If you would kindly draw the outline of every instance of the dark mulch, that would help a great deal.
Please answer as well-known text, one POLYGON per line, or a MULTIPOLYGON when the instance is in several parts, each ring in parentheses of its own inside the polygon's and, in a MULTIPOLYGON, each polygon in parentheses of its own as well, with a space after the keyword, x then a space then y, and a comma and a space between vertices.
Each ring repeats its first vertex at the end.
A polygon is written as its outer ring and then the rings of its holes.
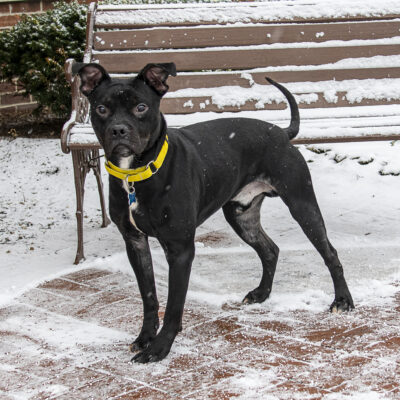
POLYGON ((66 120, 66 118, 60 118, 49 116, 43 116, 39 117, 33 116, 31 112, 30 113, 18 114, 12 114, 0 115, 0 136, 5 137, 14 137, 12 138, 21 137, 44 138, 55 138, 60 137, 62 127, 66 120))

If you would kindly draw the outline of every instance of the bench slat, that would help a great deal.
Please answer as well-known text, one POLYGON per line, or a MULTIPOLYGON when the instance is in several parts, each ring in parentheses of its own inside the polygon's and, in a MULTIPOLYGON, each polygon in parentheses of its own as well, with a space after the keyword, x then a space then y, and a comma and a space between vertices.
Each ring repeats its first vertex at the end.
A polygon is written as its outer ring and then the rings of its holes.
POLYGON ((234 50, 216 50, 178 51, 108 52, 94 53, 93 58, 106 68, 111 73, 138 72, 145 65, 150 62, 156 63, 175 62, 178 71, 248 69, 264 66, 311 65, 334 63, 347 58, 352 58, 395 55, 399 54, 399 44, 387 44, 382 45, 365 45, 332 47, 288 48, 278 48, 244 49, 240 51, 234 50))
MULTIPOLYGON (((400 78, 400 57, 399 60, 399 67, 380 68, 372 66, 368 68, 352 68, 334 69, 330 68, 322 69, 309 69, 301 70, 296 68, 286 71, 269 71, 268 69, 264 72, 254 72, 251 70, 240 72, 225 72, 181 73, 174 77, 169 79, 170 92, 182 89, 191 88, 216 88, 224 86, 235 86, 247 88, 251 86, 250 81, 259 84, 266 84, 265 77, 269 77, 280 83, 301 82, 317 82, 333 80, 338 81, 358 79, 360 80, 369 79, 377 79, 400 78)), ((113 77, 124 79, 131 79, 136 75, 132 74, 114 74, 113 77)))
POLYGON ((250 79, 258 84, 266 84, 265 77, 267 76, 278 82, 284 83, 295 82, 316 82, 332 80, 340 81, 345 80, 360 79, 358 80, 370 79, 400 78, 400 67, 394 67, 392 68, 365 68, 335 69, 321 69, 257 72, 247 71, 243 73, 238 72, 214 73, 189 73, 179 74, 174 78, 170 78, 169 83, 170 91, 174 91, 187 88, 208 88, 226 86, 250 87, 250 79))
POLYGON ((148 49, 157 49, 200 48, 216 46, 239 46, 281 43, 312 42, 322 42, 330 40, 377 39, 399 36, 400 20, 386 20, 366 23, 362 22, 355 22, 315 24, 282 24, 229 27, 175 28, 163 28, 139 29, 97 32, 94 36, 94 49, 101 50, 148 49))
MULTIPOLYGON (((214 104, 210 96, 198 97, 164 98, 161 104, 161 111, 166 114, 186 114, 198 112, 215 112, 219 113, 226 112, 234 112, 258 110, 274 110, 286 108, 286 103, 282 102, 276 103, 274 102, 259 106, 257 100, 250 100, 240 105, 225 105, 219 108, 218 104, 214 104)), ((322 108, 347 107, 356 106, 400 104, 400 99, 381 100, 369 99, 365 99, 356 103, 351 103, 345 99, 346 92, 337 92, 336 95, 338 98, 336 102, 328 102, 325 98, 323 93, 316 93, 316 100, 309 102, 301 101, 297 102, 300 109, 309 108, 322 108)), ((304 99, 308 99, 307 95, 304 99)))
MULTIPOLYGON (((384 15, 375 17, 359 16, 346 16, 330 19, 332 18, 319 18, 311 19, 313 23, 328 23, 351 22, 357 21, 360 22, 366 22, 380 20, 396 20, 400 15, 393 13, 394 14, 389 13, 384 15)), ((122 20, 118 22, 103 23, 99 21, 96 25, 97 29, 102 30, 112 30, 116 29, 120 30, 127 29, 146 29, 154 27, 154 23, 149 22, 137 23, 128 20, 124 21, 122 20)), ((156 23, 158 27, 190 27, 214 25, 219 22, 215 20, 209 21, 189 22, 191 21, 172 23, 168 21, 156 23)), ((282 19, 278 22, 277 20, 265 18, 261 20, 252 20, 247 22, 250 24, 269 24, 273 23, 284 24, 295 23, 299 24, 310 23, 310 19, 306 18, 302 19, 298 18, 292 18, 282 19)))
POLYGON ((206 25, 211 24, 216 25, 242 23, 261 23, 310 22, 358 20, 374 20, 396 18, 400 13, 400 5, 391 0, 382 0, 375 4, 367 3, 361 9, 358 4, 343 0, 338 0, 329 3, 329 7, 324 7, 319 1, 293 1, 237 3, 201 4, 191 4, 149 5, 143 6, 137 5, 115 6, 99 6, 97 11, 96 24, 97 28, 131 28, 161 26, 173 26, 206 25))

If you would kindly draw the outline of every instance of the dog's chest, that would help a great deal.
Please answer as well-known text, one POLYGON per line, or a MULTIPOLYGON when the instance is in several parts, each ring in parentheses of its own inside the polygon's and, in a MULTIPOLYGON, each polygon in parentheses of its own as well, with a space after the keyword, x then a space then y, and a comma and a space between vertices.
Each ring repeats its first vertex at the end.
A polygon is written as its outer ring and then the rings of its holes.
MULTIPOLYGON (((134 214, 138 212, 139 205, 139 201, 134 185, 129 183, 126 181, 122 181, 124 189, 127 194, 127 200, 129 207, 129 218, 131 223, 136 229, 141 230, 137 226, 134 218, 134 214)), ((119 167, 123 169, 128 169, 132 161, 133 156, 128 157, 124 157, 119 160, 119 167)))

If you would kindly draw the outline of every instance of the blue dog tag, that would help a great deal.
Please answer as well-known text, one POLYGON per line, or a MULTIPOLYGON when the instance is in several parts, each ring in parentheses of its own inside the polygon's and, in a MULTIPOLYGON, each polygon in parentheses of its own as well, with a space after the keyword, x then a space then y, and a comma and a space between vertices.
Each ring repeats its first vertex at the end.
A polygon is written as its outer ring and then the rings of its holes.
POLYGON ((134 188, 133 191, 129 192, 128 195, 129 202, 129 206, 133 204, 134 203, 136 203, 136 194, 134 188))

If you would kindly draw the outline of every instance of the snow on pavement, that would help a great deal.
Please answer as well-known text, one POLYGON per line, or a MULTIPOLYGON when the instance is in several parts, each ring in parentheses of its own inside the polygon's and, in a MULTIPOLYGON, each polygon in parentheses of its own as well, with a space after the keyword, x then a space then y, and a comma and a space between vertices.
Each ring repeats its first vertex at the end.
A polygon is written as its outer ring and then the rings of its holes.
MULTIPOLYGON (((62 153, 58 140, 28 139, 0 139, 0 165, 2 170, 0 198, 1 202, 0 212, 1 274, 1 300, 5 302, 28 287, 32 287, 46 278, 77 269, 72 264, 76 248, 75 195, 71 157, 62 153)), ((299 146, 308 163, 312 174, 316 194, 325 219, 330 239, 344 257, 347 249, 384 247, 391 248, 399 246, 400 191, 399 178, 400 169, 399 142, 373 142, 323 145, 299 146)), ((86 261, 80 267, 89 267, 93 264, 107 264, 107 257, 115 258, 121 270, 130 274, 130 267, 124 254, 124 245, 114 225, 100 230, 101 217, 97 191, 94 178, 91 173, 87 178, 85 198, 85 220, 84 225, 86 261)), ((263 206, 262 219, 266 231, 284 252, 290 250, 310 250, 311 246, 289 214, 280 199, 266 199, 263 206)), ((210 232, 216 232, 226 238, 226 242, 217 241, 217 249, 197 243, 197 255, 208 257, 222 253, 222 257, 228 257, 230 253, 252 253, 230 230, 220 212, 198 229, 198 238, 210 232)), ((356 265, 345 265, 345 271, 348 275, 364 267, 356 265)), ((396 270, 395 265, 380 270, 382 276, 387 277, 396 270)), ((162 260, 162 252, 156 242, 152 241, 155 254, 162 260)), ((103 178, 107 192, 107 179, 103 170, 103 178)))
MULTIPOLYGON (((77 267, 72 265, 76 249, 75 200, 71 156, 62 154, 58 140, 30 139, 0 139, 0 164, 2 171, 0 187, 0 274, 0 300, 3 306, 17 310, 23 305, 38 313, 34 293, 49 293, 58 289, 44 282, 84 269, 102 271, 113 276, 130 275, 129 291, 134 293, 136 307, 140 310, 140 303, 121 237, 113 225, 102 230, 100 209, 94 176, 88 175, 85 202, 85 252, 87 259, 77 267)), ((386 315, 395 303, 400 279, 400 225, 400 185, 399 142, 299 146, 308 163, 330 239, 338 250, 355 303, 359 310, 345 317, 348 325, 360 321, 366 311, 386 315)), ((197 313, 199 319, 222 313, 233 308, 228 315, 236 315, 241 328, 260 324, 262 319, 286 323, 297 313, 304 313, 329 325, 335 324, 326 311, 333 298, 333 288, 327 269, 279 199, 265 199, 262 211, 263 227, 281 250, 272 296, 265 304, 235 311, 235 306, 249 290, 257 285, 261 272, 257 257, 233 233, 219 212, 198 229, 195 259, 188 297, 188 306, 197 313)), ((53 347, 60 337, 70 358, 80 360, 81 347, 74 347, 78 337, 80 346, 105 344, 105 353, 97 356, 105 358, 112 351, 109 347, 128 340, 138 329, 138 321, 132 322, 132 330, 125 331, 112 326, 95 329, 86 321, 77 321, 73 316, 56 313, 53 320, 42 308, 43 318, 25 318, 9 315, 0 324, 2 330, 19 330, 21 335, 28 334, 53 347)), ((247 364, 244 374, 233 374, 228 381, 229 387, 245 399, 254 399, 261 381, 264 390, 270 378, 283 377, 272 370, 250 369, 247 364)), ((167 267, 160 246, 151 240, 160 303, 165 306, 167 267)), ((193 337, 182 334, 165 364, 147 367, 154 373, 166 372, 176 357, 192 352, 193 337)), ((396 350, 391 356, 382 356, 369 365, 366 374, 384 368, 398 368, 399 358, 396 350)), ((353 390, 342 396, 331 394, 326 399, 356 399, 363 386, 355 383, 353 390)), ((366 387, 362 399, 394 398, 366 387)), ((67 389, 53 384, 47 387, 56 397, 67 389)), ((381 328, 392 334, 397 321, 390 320, 381 328)), ((364 336, 373 347, 374 335, 364 336)), ((86 299, 91 293, 82 293, 82 300, 86 306, 86 299)), ((78 296, 74 304, 66 302, 75 308, 80 301, 78 296)), ((2 370, 16 366, 1 365, 2 370)), ((114 284, 113 290, 125 289, 114 284)), ((129 358, 125 351, 115 350, 129 358)), ((223 347, 223 342, 218 339, 217 344, 223 347)), ((70 278, 60 278, 65 283, 70 278)))

